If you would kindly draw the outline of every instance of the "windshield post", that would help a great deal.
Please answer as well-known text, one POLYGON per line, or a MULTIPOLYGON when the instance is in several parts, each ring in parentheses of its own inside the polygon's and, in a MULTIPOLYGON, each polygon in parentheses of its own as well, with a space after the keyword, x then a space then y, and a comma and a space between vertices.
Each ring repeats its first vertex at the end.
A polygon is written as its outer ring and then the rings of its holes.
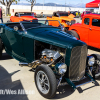
POLYGON ((21 25, 22 29, 25 33, 26 35, 27 33, 27 32, 24 27, 22 23, 20 22, 22 21, 19 21, 20 25, 21 25))
POLYGON ((61 31, 64 31, 64 29, 63 25, 61 25, 60 21, 58 21, 60 25, 61 29, 61 31))

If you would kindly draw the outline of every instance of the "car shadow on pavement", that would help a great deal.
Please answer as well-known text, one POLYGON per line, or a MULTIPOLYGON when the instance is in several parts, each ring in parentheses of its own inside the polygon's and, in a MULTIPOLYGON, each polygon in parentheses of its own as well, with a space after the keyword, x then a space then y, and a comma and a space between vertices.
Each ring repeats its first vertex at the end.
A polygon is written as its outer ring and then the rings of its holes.
MULTIPOLYGON (((96 84, 94 84, 91 86, 84 89, 81 88, 81 86, 79 87, 74 91, 72 87, 70 85, 60 86, 57 90, 55 97, 52 99, 59 99, 69 96, 75 92, 76 91, 78 91, 80 95, 81 92, 82 93, 87 90, 92 88, 96 86, 99 86, 99 84, 96 80, 96 84)), ((90 81, 90 80, 86 78, 87 79, 82 80, 73 84, 77 85, 82 84, 86 82, 90 81)), ((98 78, 99 80, 100 78, 100 77, 98 78)))
POLYGON ((0 100, 28 100, 26 93, 25 94, 24 89, 22 85, 20 80, 14 81, 12 82, 11 76, 20 71, 21 70, 16 71, 12 73, 8 73, 6 69, 2 68, 4 67, 0 65, 0 100))
POLYGON ((64 85, 66 86, 60 86, 57 90, 55 97, 52 99, 60 99, 68 96, 72 94, 74 91, 69 85, 64 85))
POLYGON ((0 60, 4 60, 13 59, 11 56, 6 53, 2 53, 2 58, 1 56, 0 60))

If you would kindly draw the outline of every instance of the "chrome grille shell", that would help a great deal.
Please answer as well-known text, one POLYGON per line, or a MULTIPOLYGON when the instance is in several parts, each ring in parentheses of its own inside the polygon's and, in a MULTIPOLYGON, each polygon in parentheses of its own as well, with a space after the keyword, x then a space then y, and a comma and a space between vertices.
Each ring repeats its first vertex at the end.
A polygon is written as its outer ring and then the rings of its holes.
POLYGON ((78 46, 73 48, 71 52, 70 64, 69 69, 69 79, 73 81, 78 81, 79 80, 84 76, 85 72, 86 65, 87 53, 87 46, 85 45, 83 46, 78 46))

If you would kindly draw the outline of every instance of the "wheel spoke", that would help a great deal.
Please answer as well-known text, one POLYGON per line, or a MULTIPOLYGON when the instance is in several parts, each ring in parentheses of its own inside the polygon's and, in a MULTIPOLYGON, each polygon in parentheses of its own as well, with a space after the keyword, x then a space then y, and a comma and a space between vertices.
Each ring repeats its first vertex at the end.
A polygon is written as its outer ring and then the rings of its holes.
POLYGON ((39 78, 40 83, 42 81, 40 77, 39 78))
POLYGON ((44 81, 44 75, 42 73, 42 81, 44 81))
POLYGON ((41 92, 45 94, 49 92, 47 91, 49 91, 50 87, 49 81, 47 76, 43 71, 39 71, 37 75, 37 80, 38 86, 41 92))
POLYGON ((49 84, 44 82, 45 85, 49 87, 49 84))
POLYGON ((47 79, 46 75, 44 80, 48 80, 47 79))

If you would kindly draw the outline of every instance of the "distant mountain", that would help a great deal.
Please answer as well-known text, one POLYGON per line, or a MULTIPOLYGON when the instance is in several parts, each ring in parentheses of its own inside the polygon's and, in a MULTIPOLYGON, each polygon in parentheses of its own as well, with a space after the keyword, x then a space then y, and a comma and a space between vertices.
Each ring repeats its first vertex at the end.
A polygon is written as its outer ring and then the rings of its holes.
POLYGON ((80 3, 72 6, 74 7, 78 7, 85 8, 85 4, 84 3, 80 3))
POLYGON ((15 4, 17 3, 12 3, 12 5, 30 5, 30 3, 19 3, 15 4))
MULTIPOLYGON (((84 3, 80 3, 75 5, 73 4, 71 4, 67 5, 69 4, 66 5, 62 4, 64 5, 53 3, 45 3, 44 6, 52 6, 65 7, 74 7, 85 8, 85 4, 84 3)), ((27 3, 17 3, 17 5, 30 5, 32 4, 25 2, 27 3)), ((44 5, 40 3, 36 3, 35 6, 42 6, 44 5)), ((13 5, 16 5, 14 2, 13 5)))
MULTIPOLYGON (((45 3, 44 6, 55 6, 64 7, 66 7, 64 6, 69 7, 69 5, 64 5, 53 3, 45 3)), ((43 4, 37 3, 34 5, 39 6, 43 6, 43 4)))

